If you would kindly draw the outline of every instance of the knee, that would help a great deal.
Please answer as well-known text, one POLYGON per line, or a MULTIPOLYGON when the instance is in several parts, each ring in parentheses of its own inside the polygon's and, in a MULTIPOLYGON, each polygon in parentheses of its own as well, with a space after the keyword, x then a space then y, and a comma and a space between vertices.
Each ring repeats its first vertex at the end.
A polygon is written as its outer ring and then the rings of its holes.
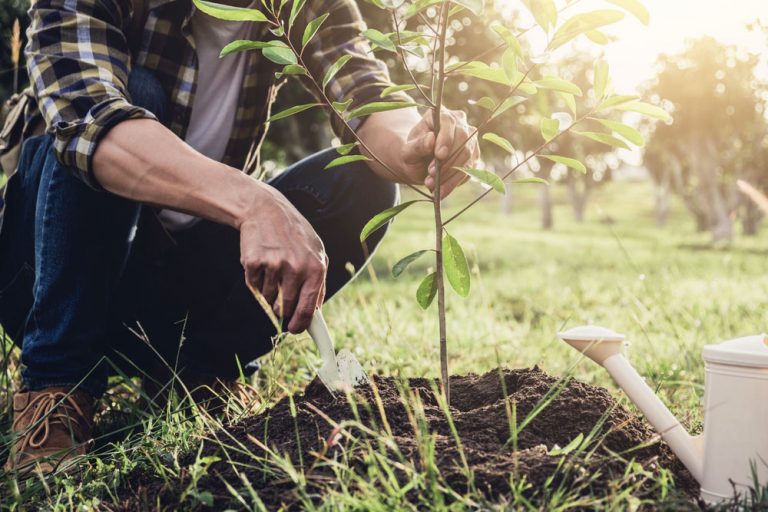
POLYGON ((160 81, 154 74, 145 68, 141 67, 136 67, 131 70, 128 79, 128 94, 133 105, 143 108, 153 113, 161 123, 165 123, 166 119, 167 102, 167 97, 160 81))

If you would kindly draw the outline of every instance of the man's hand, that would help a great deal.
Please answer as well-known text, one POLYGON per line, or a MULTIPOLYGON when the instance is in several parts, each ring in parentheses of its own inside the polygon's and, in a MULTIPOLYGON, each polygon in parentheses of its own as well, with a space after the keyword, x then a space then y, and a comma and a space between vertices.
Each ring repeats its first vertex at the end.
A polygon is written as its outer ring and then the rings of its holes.
POLYGON ((239 227, 241 243, 241 260, 248 286, 260 292, 272 307, 275 315, 288 321, 288 330, 292 333, 300 333, 308 328, 316 309, 322 305, 324 299, 327 262, 322 242, 310 224, 281 193, 265 184, 264 190, 268 198, 259 198, 252 211, 247 211, 239 227))
MULTIPOLYGON (((469 178, 466 174, 456 169, 460 167, 472 167, 480 157, 479 146, 474 128, 468 124, 466 114, 462 111, 442 110, 440 131, 435 137, 432 110, 428 111, 420 118, 416 109, 379 112, 370 116, 360 130, 359 135, 375 154, 384 160, 390 168, 395 171, 402 182, 414 185, 424 185, 433 192, 435 187, 435 158, 441 162, 441 198, 444 198, 469 178)), ((395 178, 375 163, 371 167, 379 174, 388 179, 395 178)))

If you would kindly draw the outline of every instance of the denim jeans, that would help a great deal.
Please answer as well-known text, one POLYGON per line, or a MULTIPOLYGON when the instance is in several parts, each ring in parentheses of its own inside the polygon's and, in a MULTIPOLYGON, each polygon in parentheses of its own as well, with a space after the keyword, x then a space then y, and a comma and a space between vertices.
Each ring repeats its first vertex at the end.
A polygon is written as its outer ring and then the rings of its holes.
MULTIPOLYGON (((97 398, 104 392, 110 371, 119 368, 141 373, 161 356, 173 366, 224 378, 237 376, 243 366, 273 349, 274 327, 245 284, 239 258, 239 233, 230 227, 203 220, 187 229, 168 234, 161 226, 152 208, 87 186, 56 160, 49 134, 30 138, 23 145, 18 171, 11 179, 6 198, 6 213, 0 239, 0 326, 21 347, 24 383, 29 390, 78 384, 97 398)), ((383 229, 369 239, 365 249, 359 242, 359 231, 372 216, 398 202, 397 186, 373 174, 363 162, 323 170, 326 164, 338 155, 330 148, 294 164, 268 183, 285 195, 309 221, 323 241, 329 260, 325 297, 330 298, 358 273, 383 236, 383 229)), ((158 81, 146 70, 134 69, 128 84, 132 101, 164 119, 166 99, 158 81)))

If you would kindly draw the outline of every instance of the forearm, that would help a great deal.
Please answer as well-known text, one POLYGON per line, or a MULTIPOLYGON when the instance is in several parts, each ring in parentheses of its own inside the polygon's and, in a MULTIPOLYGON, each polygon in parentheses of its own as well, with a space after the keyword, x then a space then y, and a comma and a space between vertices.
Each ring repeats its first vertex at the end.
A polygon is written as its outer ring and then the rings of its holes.
MULTIPOLYGON (((407 143, 409 134, 420 121, 420 115, 415 108, 381 112, 370 115, 358 132, 359 137, 366 147, 390 169, 397 172, 403 168, 402 155, 403 146, 407 143)), ((423 184, 410 175, 399 173, 397 177, 379 162, 373 160, 368 163, 374 172, 387 180, 401 183, 418 184, 423 184)), ((363 148, 360 153, 371 158, 371 154, 363 148)))
POLYGON ((238 228, 249 210, 263 196, 269 194, 268 187, 233 168, 210 159, 194 150, 157 121, 145 119, 124 121, 114 127, 99 144, 93 158, 93 172, 99 184, 112 193, 136 201, 180 211, 238 228))

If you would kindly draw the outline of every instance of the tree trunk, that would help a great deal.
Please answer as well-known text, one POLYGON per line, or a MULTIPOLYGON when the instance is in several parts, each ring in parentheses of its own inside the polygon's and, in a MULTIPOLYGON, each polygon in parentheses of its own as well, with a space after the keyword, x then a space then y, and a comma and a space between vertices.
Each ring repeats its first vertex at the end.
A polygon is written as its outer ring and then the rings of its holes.
POLYGON ((705 193, 711 208, 710 213, 712 239, 714 243, 733 241, 733 224, 719 181, 712 144, 707 140, 702 141, 697 140, 691 145, 694 149, 692 156, 705 193))
POLYGON ((657 227, 665 227, 667 223, 669 212, 669 202, 670 174, 669 170, 665 168, 662 175, 660 182, 657 184, 655 194, 655 218, 657 227))
POLYGON ((574 215, 575 222, 583 223, 585 218, 585 213, 587 201, 590 193, 590 188, 585 181, 581 190, 577 179, 572 171, 569 171, 566 180, 569 193, 570 201, 574 215))
POLYGON ((553 223, 554 221, 553 216, 551 192, 550 188, 551 186, 544 185, 540 187, 540 193, 541 223, 542 230, 549 230, 553 229, 553 223))

